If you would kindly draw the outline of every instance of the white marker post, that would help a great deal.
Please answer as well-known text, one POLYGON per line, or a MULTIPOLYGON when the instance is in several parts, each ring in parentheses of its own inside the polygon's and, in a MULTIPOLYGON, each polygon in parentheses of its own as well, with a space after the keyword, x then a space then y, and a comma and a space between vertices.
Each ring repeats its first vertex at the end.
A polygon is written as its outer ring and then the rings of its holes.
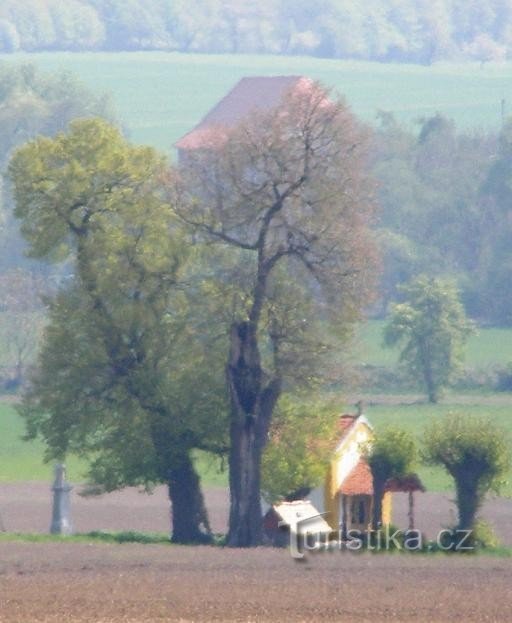
POLYGON ((55 480, 52 488, 53 494, 53 501, 52 520, 50 530, 50 534, 69 535, 73 533, 70 517, 70 493, 73 487, 65 480, 65 464, 57 464, 55 467, 55 480))

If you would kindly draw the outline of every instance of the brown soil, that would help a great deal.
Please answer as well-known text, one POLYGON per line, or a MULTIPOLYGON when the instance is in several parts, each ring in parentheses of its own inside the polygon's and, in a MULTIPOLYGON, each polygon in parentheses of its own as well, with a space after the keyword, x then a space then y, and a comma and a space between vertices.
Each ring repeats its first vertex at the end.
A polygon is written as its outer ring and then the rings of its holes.
POLYGON ((304 564, 293 561, 285 550, 235 550, 201 547, 122 545, 91 545, 72 543, 27 544, 29 543, 0 543, 0 622, 5 623, 147 622, 151 621, 186 622, 242 621, 265 622, 311 621, 376 622, 500 622, 512 621, 512 565, 505 559, 472 556, 395 554, 352 554, 337 552, 311 555, 304 564))
MULTIPOLYGON (((84 498, 78 495, 79 487, 72 492, 72 520, 75 531, 81 533, 96 530, 123 531, 128 530, 165 533, 170 530, 169 504, 165 487, 158 487, 151 496, 132 489, 92 498, 84 498)), ((49 485, 41 483, 0 484, 0 518, 8 532, 48 532, 51 518, 51 494, 49 485)), ((416 493, 416 526, 433 539, 439 530, 455 523, 456 515, 452 494, 427 493, 416 493)), ((504 544, 512 547, 512 499, 492 498, 485 504, 481 514, 494 528, 504 544)), ((206 489, 205 495, 213 531, 219 533, 225 532, 228 514, 228 492, 221 488, 206 489)), ((407 527, 407 494, 394 494, 393 499, 393 524, 403 528, 407 527)))
MULTIPOLYGON (((134 488, 94 497, 81 497, 80 487, 76 487, 71 494, 72 521, 75 532, 87 532, 95 530, 121 531, 126 530, 153 532, 168 532, 170 528, 170 510, 166 487, 161 486, 149 495, 134 488)), ((0 483, 0 516, 7 532, 48 532, 51 518, 51 509, 52 499, 49 485, 35 482, 0 483)), ((228 496, 226 489, 212 488, 205 492, 206 501, 210 512, 212 529, 217 532, 226 531, 228 496)))

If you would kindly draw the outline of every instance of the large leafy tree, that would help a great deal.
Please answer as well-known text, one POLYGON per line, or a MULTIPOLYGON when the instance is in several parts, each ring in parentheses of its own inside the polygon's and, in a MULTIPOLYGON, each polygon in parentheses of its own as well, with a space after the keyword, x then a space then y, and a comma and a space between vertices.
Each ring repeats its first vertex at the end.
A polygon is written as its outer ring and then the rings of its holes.
POLYGON ((455 483, 458 512, 458 528, 462 530, 472 530, 475 526, 476 516, 488 492, 492 490, 498 493, 510 469, 510 443, 503 431, 488 418, 450 414, 430 425, 425 434, 424 447, 424 457, 427 463, 444 467, 453 478, 455 483))
POLYGON ((210 538, 208 520, 192 455, 195 448, 217 451, 224 445, 222 368, 216 366, 215 349, 204 334, 199 340, 182 286, 188 271, 190 253, 173 217, 172 207, 163 199, 162 181, 167 164, 153 149, 131 146, 114 127, 96 119, 73 122, 68 133, 58 134, 55 139, 40 138, 17 150, 9 166, 16 204, 16 213, 33 257, 72 260, 75 276, 51 303, 49 321, 37 370, 22 407, 30 438, 40 434, 47 443, 47 458, 61 458, 69 451, 84 453, 90 460, 90 478, 108 490, 135 484, 167 483, 172 504, 174 542, 206 541, 210 538))
POLYGON ((446 386, 460 366, 463 358, 463 348, 472 330, 472 324, 466 317, 455 286, 451 281, 421 276, 400 289, 404 297, 404 302, 393 305, 385 332, 385 345, 390 346, 401 346, 400 360, 414 377, 424 385, 430 402, 437 402, 441 389, 446 386))
POLYGON ((302 498, 323 482, 334 446, 332 441, 336 439, 337 426, 336 407, 319 399, 313 399, 309 396, 300 396, 293 398, 284 394, 279 400, 269 435, 269 441, 264 451, 262 463, 262 490, 266 499, 271 503, 284 499, 290 500, 302 498))
POLYGON ((189 153, 182 170, 190 200, 179 214, 194 231, 197 238, 222 246, 224 261, 212 278, 225 293, 222 301, 224 317, 228 316, 230 348, 226 369, 231 406, 229 467, 231 497, 229 543, 234 546, 255 546, 261 539, 260 466, 275 407, 285 383, 307 387, 320 373, 320 361, 336 340, 356 320, 371 291, 374 245, 368 227, 372 212, 372 186, 365 172, 367 134, 342 101, 328 100, 328 93, 318 84, 308 82, 288 95, 271 111, 252 114, 237 127, 206 148, 189 153))

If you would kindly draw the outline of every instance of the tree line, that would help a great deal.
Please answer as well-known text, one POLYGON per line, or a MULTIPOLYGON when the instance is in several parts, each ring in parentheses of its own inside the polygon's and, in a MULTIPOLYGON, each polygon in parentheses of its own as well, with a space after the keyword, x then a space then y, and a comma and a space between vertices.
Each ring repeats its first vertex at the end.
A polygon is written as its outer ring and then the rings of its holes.
POLYGON ((396 122, 392 115, 382 113, 377 133, 373 172, 379 181, 379 198, 380 212, 379 235, 384 256, 379 315, 386 315, 389 301, 400 298, 399 286, 419 274, 453 277, 457 283, 467 313, 481 324, 510 326, 512 321, 512 298, 511 279, 512 259, 510 242, 512 235, 510 214, 512 161, 512 123, 506 122, 500 133, 457 129, 454 122, 438 114, 420 121, 417 128, 406 127, 396 122))
POLYGON ((280 0, 262 0, 257 6, 247 0, 69 0, 3 0, 0 4, 0 50, 4 52, 55 50, 176 50, 184 52, 294 54, 326 57, 429 64, 438 60, 503 60, 512 54, 512 2, 508 0, 422 0, 412 3, 407 0, 374 0, 362 3, 355 0, 323 0, 319 2, 280 0))

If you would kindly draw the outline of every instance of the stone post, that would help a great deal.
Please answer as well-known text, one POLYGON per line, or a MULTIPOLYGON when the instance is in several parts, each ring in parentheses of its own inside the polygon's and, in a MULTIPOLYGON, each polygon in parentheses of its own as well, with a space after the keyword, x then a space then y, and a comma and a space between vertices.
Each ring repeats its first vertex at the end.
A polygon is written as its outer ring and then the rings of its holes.
POLYGON ((65 464, 57 464, 55 467, 55 480, 52 488, 53 494, 53 501, 52 520, 50 530, 51 534, 69 535, 73 533, 70 516, 70 493, 73 487, 65 480, 65 464))

